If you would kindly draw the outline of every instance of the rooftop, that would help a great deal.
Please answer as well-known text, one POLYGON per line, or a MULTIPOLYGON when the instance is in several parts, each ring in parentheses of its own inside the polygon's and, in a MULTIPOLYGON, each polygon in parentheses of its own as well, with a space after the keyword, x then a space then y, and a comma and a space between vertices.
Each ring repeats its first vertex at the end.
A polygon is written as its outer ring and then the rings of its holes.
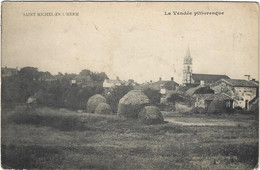
POLYGON ((202 98, 206 100, 212 101, 213 100, 234 100, 232 98, 225 94, 196 94, 197 97, 202 98))
POLYGON ((217 81, 221 79, 230 79, 228 76, 224 75, 207 74, 198 74, 194 73, 193 75, 192 73, 192 77, 194 81, 198 81, 203 80, 208 82, 212 82, 217 81))
POLYGON ((258 87, 257 83, 253 81, 244 80, 236 79, 226 79, 221 81, 224 81, 233 86, 234 87, 258 87))

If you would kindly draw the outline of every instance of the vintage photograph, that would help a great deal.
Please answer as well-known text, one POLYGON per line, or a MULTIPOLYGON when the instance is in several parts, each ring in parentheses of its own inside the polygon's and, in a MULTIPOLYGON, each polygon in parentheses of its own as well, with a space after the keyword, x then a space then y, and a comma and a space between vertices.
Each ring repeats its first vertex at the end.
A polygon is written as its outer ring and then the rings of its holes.
POLYGON ((2 2, 1 63, 1 169, 84 169, 107 170, 177 170, 197 170, 234 169, 249 170, 258 168, 259 150, 259 63, 258 55, 259 23, 259 4, 254 2, 2 2))

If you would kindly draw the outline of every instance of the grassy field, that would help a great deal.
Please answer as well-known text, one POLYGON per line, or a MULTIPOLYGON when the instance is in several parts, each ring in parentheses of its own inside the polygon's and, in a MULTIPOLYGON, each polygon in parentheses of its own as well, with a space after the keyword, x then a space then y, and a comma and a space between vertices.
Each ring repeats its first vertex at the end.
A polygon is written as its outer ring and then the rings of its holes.
POLYGON ((258 161, 258 118, 251 114, 215 115, 209 116, 188 114, 190 115, 177 114, 166 119, 166 123, 158 125, 144 125, 135 120, 127 119, 113 115, 108 116, 104 115, 97 115, 85 113, 79 113, 62 109, 40 108, 33 111, 20 106, 13 109, 6 109, 2 110, 2 142, 1 146, 2 150, 2 168, 71 169, 158 169, 250 169, 254 168, 258 161), (213 122, 213 124, 206 124, 209 122, 213 122))

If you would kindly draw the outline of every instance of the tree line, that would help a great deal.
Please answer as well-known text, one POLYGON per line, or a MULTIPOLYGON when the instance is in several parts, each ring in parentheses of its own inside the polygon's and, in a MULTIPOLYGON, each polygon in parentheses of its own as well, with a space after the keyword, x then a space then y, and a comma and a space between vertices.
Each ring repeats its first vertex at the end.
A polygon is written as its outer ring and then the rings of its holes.
MULTIPOLYGON (((59 108, 65 108, 73 110, 85 110, 88 99, 92 96, 96 94, 102 94, 106 98, 107 102, 111 107, 113 112, 117 112, 117 108, 119 100, 127 93, 135 88, 131 84, 118 86, 109 89, 109 93, 104 92, 103 84, 104 80, 109 77, 103 72, 93 72, 87 69, 82 70, 79 74, 69 74, 67 73, 63 74, 59 72, 56 76, 51 74, 52 73, 39 71, 38 68, 32 67, 24 67, 17 72, 19 73, 6 77, 2 77, 2 107, 9 106, 14 106, 21 103, 26 103, 29 97, 36 98, 37 104, 39 106, 45 106, 59 108)), ((154 105, 159 104, 160 100, 160 95, 159 91, 153 90, 149 88, 143 90, 143 91, 154 105)), ((134 80, 129 80, 130 82, 134 80)))
POLYGON ((102 72, 93 72, 89 70, 85 69, 78 74, 59 73, 53 76, 48 72, 44 72, 38 71, 38 68, 32 67, 24 67, 18 71, 18 74, 13 75, 6 77, 2 77, 2 104, 7 104, 26 103, 27 99, 32 96, 36 98, 39 105, 54 107, 73 109, 85 109, 86 102, 92 95, 97 94, 102 94, 103 90, 102 83, 107 77, 106 73, 102 72), (71 81, 75 79, 81 83, 85 83, 85 86, 79 86, 78 83, 74 83, 71 81))

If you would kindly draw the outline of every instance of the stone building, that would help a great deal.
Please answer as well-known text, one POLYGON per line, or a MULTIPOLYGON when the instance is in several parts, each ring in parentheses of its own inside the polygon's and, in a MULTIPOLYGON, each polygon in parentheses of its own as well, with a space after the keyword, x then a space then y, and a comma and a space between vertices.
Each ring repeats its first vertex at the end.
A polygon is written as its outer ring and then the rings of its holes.
POLYGON ((259 96, 258 91, 259 86, 258 85, 256 82, 248 80, 228 79, 222 79, 216 82, 211 85, 211 89, 213 89, 215 93, 215 94, 219 94, 223 93, 229 96, 234 100, 233 104, 233 108, 241 108, 246 110, 250 110, 250 106, 257 100, 259 96))
POLYGON ((217 107, 221 108, 225 108, 227 109, 232 108, 233 99, 227 95, 225 94, 197 94, 195 95, 194 96, 195 100, 195 104, 194 107, 199 107, 205 109, 205 111, 207 111, 210 105, 213 101, 220 101, 217 103, 221 103, 222 104, 217 107))

